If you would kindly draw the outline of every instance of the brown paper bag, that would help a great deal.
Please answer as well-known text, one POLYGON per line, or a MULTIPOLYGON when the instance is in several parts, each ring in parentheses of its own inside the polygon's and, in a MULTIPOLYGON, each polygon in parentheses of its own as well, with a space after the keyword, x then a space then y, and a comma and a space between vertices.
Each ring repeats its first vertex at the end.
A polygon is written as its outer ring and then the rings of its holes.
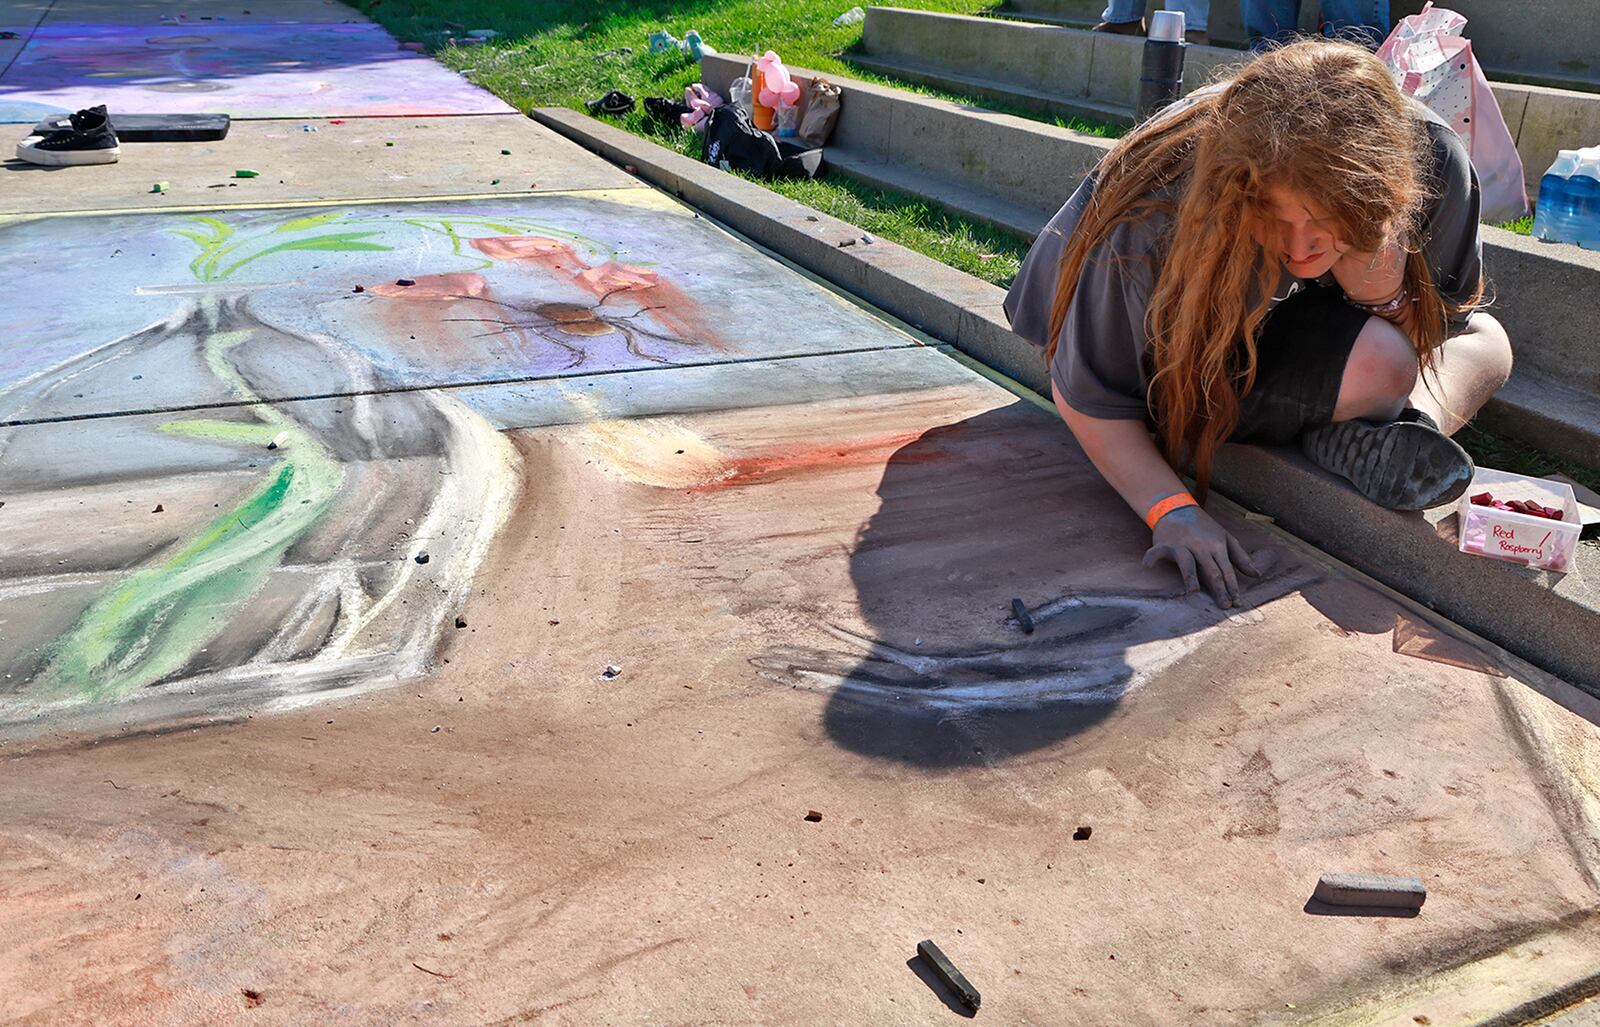
POLYGON ((807 85, 804 112, 797 133, 799 140, 808 146, 815 147, 823 146, 832 132, 841 107, 841 89, 821 77, 813 77, 807 85))

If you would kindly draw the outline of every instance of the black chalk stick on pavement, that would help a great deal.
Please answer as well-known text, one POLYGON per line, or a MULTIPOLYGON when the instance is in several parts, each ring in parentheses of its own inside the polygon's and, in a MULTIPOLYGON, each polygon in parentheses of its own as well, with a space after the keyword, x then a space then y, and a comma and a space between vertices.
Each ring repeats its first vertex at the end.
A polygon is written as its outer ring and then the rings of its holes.
POLYGON ((1344 873, 1335 872, 1322 874, 1314 892, 1313 899, 1335 906, 1353 906, 1375 908, 1419 910, 1426 900, 1426 888, 1421 879, 1365 873, 1344 873))
POLYGON ((918 952, 927 962, 941 981, 954 992, 963 1004, 973 1012, 978 1011, 982 997, 964 976, 948 959, 932 940, 925 940, 918 943, 918 952))
POLYGON ((1011 607, 1016 620, 1025 634, 1032 634, 1035 629, 1034 623, 1030 613, 1021 598, 1012 598, 1011 607))

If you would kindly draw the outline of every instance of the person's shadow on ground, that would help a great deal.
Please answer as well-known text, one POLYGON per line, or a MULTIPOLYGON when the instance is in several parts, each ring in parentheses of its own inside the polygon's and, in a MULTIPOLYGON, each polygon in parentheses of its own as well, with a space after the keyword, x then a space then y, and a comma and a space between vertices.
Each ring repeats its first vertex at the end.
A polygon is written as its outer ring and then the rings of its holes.
POLYGON ((1256 617, 1249 609, 1316 579, 1299 568, 1276 568, 1246 593, 1245 610, 1221 611, 1207 596, 1183 594, 1174 569, 1141 567, 1149 534, 1083 456, 1062 424, 1028 403, 1020 402, 928 431, 890 457, 877 490, 882 504, 860 534, 849 563, 865 631, 834 623, 820 626, 838 642, 828 647, 789 646, 769 651, 754 661, 765 678, 830 692, 823 723, 832 741, 862 755, 934 769, 991 763, 1042 748, 1102 723, 1129 691, 1150 682, 1205 643, 1219 624, 1256 617), (1012 613, 1011 598, 1023 598, 1034 626, 1028 634, 1012 613))

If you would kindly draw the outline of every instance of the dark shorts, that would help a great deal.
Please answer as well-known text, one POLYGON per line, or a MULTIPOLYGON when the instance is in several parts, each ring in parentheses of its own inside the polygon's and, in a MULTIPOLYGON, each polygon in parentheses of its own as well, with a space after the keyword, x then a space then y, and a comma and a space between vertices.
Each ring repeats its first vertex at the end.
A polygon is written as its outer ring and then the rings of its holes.
POLYGON ((1339 289, 1311 286, 1277 305, 1267 317, 1258 344, 1258 367, 1254 388, 1241 402, 1240 419, 1230 441, 1274 445, 1289 445, 1308 429, 1328 425, 1333 418, 1345 368, 1358 336, 1370 315, 1346 304, 1339 289))

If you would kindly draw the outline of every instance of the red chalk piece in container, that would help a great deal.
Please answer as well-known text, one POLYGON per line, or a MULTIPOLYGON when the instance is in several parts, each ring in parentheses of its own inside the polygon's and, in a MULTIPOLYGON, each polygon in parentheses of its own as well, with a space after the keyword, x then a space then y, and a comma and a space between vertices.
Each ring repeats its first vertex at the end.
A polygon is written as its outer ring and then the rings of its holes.
POLYGON ((1459 550, 1560 573, 1569 569, 1582 529, 1576 498, 1570 485, 1563 482, 1508 473, 1479 467, 1470 486, 1458 502, 1459 550))

